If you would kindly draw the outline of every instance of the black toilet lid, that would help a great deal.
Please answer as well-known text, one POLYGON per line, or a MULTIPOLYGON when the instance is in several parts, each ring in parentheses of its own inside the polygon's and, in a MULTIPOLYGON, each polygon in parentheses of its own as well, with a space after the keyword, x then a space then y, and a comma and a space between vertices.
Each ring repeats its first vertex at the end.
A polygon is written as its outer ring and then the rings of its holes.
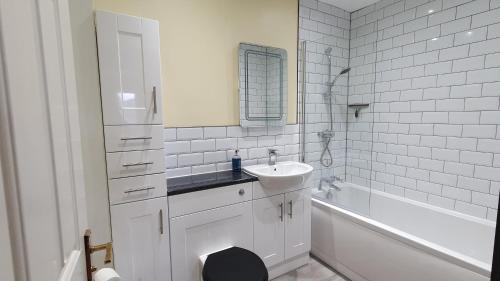
POLYGON ((202 274, 204 281, 268 281, 268 273, 264 263, 255 253, 238 247, 233 247, 222 251, 211 254, 207 257, 202 274))

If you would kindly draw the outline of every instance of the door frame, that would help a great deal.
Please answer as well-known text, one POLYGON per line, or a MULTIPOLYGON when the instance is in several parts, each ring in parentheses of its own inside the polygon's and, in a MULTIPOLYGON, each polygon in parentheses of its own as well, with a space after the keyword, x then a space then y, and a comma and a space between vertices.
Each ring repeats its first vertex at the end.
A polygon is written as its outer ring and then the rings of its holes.
MULTIPOLYGON (((15 280, 14 267, 12 252, 11 241, 9 232, 8 215, 5 197, 4 179, 2 169, 2 161, 0 161, 0 249, 2 249, 2 255, 0 255, 0 280, 15 280)), ((3 95, 3 91, 4 90, 0 89, 0 96, 3 95)), ((1 66, 0 64, 0 74, 1 72, 1 66)), ((0 103, 2 100, 0 97, 0 103)), ((0 155, 3 153, 1 151, 0 155)))
MULTIPOLYGON (((19 241, 16 241, 15 237, 21 237, 22 233, 20 225, 21 224, 17 196, 17 189, 15 179, 15 172, 13 168, 12 138, 8 112, 9 110, 4 61, 4 46, 0 43, 0 136, 2 136, 0 143, 0 242, 0 247, 4 252, 0 264, 0 280, 26 280, 24 258, 24 252, 20 246, 19 241)), ((3 39, 3 37, 0 30, 0 39, 3 39)))
POLYGON ((83 233, 87 223, 86 204, 83 174, 80 131, 71 28, 69 14, 68 0, 43 1, 39 0, 0 0, 0 229, 0 244, 2 251, 0 280, 31 281, 78 281, 86 279, 84 267, 83 233))

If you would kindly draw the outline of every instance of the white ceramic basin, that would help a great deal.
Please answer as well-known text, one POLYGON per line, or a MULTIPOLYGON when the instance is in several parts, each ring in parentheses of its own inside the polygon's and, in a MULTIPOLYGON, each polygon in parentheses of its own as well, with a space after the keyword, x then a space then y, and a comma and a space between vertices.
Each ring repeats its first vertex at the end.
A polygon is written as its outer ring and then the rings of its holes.
POLYGON ((257 177, 262 185, 267 188, 291 188, 302 185, 305 183, 312 173, 313 167, 309 165, 302 163, 290 161, 285 162, 279 162, 275 165, 270 166, 266 164, 243 167, 244 171, 257 177))

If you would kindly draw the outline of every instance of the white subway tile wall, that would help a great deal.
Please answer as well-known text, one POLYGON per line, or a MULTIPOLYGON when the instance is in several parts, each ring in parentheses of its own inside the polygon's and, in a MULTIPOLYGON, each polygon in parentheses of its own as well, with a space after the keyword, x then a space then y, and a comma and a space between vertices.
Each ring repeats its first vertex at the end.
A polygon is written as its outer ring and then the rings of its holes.
POLYGON ((243 166, 256 164, 267 163, 268 159, 268 148, 278 149, 278 161, 285 161, 289 160, 298 161, 299 143, 299 125, 286 125, 285 127, 277 128, 242 128, 238 126, 216 127, 174 128, 164 128, 166 173, 168 178, 226 170, 232 169, 231 160, 235 150, 239 148, 243 166))
MULTIPOLYGON (((330 112, 325 94, 328 94, 328 59, 325 53, 327 48, 332 48, 331 53, 332 64, 331 72, 334 76, 349 65, 349 44, 354 45, 363 43, 349 40, 349 34, 350 26, 364 26, 361 31, 371 40, 375 40, 373 29, 365 26, 365 18, 360 18, 360 21, 350 21, 350 13, 334 6, 313 0, 300 1, 299 41, 307 41, 306 54, 306 83, 305 114, 306 124, 305 128, 306 138, 305 148, 306 154, 305 161, 314 167, 313 178, 317 186, 321 177, 334 175, 345 178, 346 144, 346 123, 348 88, 348 82, 347 75, 340 77, 332 89, 333 117, 333 130, 335 134, 330 143, 329 147, 332 153, 332 166, 328 168, 320 166, 320 159, 325 143, 318 134, 323 131, 329 129, 329 116, 330 112)), ((350 61, 362 65, 363 71, 373 72, 373 66, 367 65, 362 61, 350 61)), ((299 88, 300 90, 303 66, 299 62, 299 88)), ((374 49, 363 49, 362 52, 372 52, 374 49)), ((359 91, 370 91, 366 89, 360 86, 359 91)), ((401 9, 399 6, 393 9, 401 9)))
POLYGON ((371 103, 370 108, 361 112, 360 118, 355 119, 350 110, 347 120, 347 180, 356 183, 482 218, 496 220, 498 193, 500 182, 500 82, 500 6, 498 1, 482 0, 405 1, 385 0, 352 13, 351 47, 350 52, 351 65, 349 103, 353 100, 371 103))

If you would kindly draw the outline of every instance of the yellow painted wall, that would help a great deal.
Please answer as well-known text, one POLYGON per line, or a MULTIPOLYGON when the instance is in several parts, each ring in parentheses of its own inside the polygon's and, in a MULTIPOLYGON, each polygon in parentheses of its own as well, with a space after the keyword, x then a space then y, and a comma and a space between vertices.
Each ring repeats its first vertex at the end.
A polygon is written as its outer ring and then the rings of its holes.
POLYGON ((298 0, 94 0, 94 9, 104 10, 155 19, 160 22, 164 114, 165 126, 170 127, 239 125, 238 71, 238 43, 247 42, 286 49, 288 54, 288 123, 296 123, 297 101, 297 44, 298 0))

